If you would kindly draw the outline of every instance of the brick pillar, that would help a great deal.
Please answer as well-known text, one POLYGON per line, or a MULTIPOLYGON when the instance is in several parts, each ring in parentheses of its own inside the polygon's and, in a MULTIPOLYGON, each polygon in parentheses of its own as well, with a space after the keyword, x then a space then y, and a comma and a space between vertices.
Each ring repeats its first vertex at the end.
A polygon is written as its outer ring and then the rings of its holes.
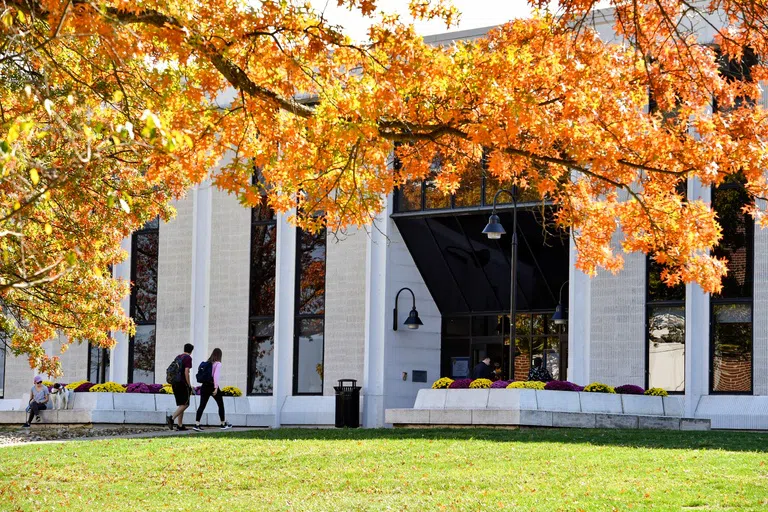
POLYGON ((518 381, 526 381, 530 370, 530 354, 524 351, 516 354, 514 362, 514 373, 513 380, 518 381))

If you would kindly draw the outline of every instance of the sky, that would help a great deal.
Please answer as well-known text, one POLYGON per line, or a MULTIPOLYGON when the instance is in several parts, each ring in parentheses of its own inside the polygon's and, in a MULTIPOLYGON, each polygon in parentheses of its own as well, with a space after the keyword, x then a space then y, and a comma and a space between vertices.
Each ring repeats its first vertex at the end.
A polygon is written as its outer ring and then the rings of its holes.
MULTIPOLYGON (((530 13, 530 8, 525 0, 453 0, 453 4, 462 14, 459 25, 447 29, 441 21, 417 22, 415 24, 418 32, 423 36, 497 25, 515 18, 527 17, 530 13)), ((362 41, 366 39, 367 28, 371 24, 371 20, 363 17, 358 11, 351 11, 337 6, 337 0, 311 0, 312 4, 318 12, 323 12, 326 19, 334 24, 342 25, 354 40, 362 41)), ((379 9, 388 13, 394 12, 401 15, 401 19, 411 21, 407 10, 408 0, 378 0, 379 9)))

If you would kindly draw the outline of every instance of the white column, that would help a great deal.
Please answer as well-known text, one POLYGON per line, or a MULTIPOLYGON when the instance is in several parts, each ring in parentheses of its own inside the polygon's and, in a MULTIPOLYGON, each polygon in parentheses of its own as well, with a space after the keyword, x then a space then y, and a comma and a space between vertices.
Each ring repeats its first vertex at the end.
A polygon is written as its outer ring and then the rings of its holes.
MULTIPOLYGON (((127 382, 128 376, 129 336, 124 332, 114 332, 112 335, 117 343, 111 351, 110 356, 110 366, 108 380, 123 384, 127 382)), ((121 244, 121 248, 128 253, 124 261, 113 267, 113 276, 118 279, 123 279, 130 282, 131 278, 131 270, 132 236, 125 237, 121 244)), ((130 295, 128 295, 120 302, 126 316, 130 315, 130 295)))
POLYGON ((590 377, 590 367, 591 281, 590 277, 576 268, 577 251, 572 237, 570 240, 569 261, 568 306, 568 364, 567 377, 569 381, 582 385, 588 384, 590 377))
MULTIPOLYGON (((768 318, 764 313, 768 308, 768 229, 761 228, 756 221, 755 225, 753 258, 754 264, 753 303, 753 349, 754 353, 753 364, 753 395, 768 395, 768 318)), ((765 200, 758 200, 757 205, 761 211, 766 211, 768 204, 765 200)))
MULTIPOLYGON (((691 283, 686 285, 685 350, 685 417, 693 417, 701 396, 709 394, 709 352, 710 322, 709 295, 702 290, 697 284, 691 283)), ((700 199, 707 202, 711 202, 711 188, 702 186, 696 178, 688 181, 688 197, 692 199, 700 199)))
POLYGON ((293 212, 277 215, 277 232, 275 302, 274 340, 273 401, 275 407, 274 416, 274 427, 278 428, 281 424, 281 412, 286 399, 292 395, 293 389, 293 360, 295 292, 296 266, 296 244, 297 234, 295 226, 291 225, 287 219, 293 212))
POLYGON ((193 251, 192 266, 191 297, 192 303, 190 321, 190 342, 195 347, 192 354, 193 362, 191 381, 195 386, 194 376, 199 363, 208 358, 208 338, 210 285, 212 193, 210 179, 193 188, 193 238, 192 243, 193 251))
POLYGON ((365 323, 363 397, 363 427, 380 427, 384 425, 384 415, 385 347, 388 312, 391 316, 391 309, 387 307, 386 298, 388 239, 386 231, 389 224, 387 218, 390 212, 388 207, 383 214, 378 216, 371 228, 367 246, 366 265, 365 323))

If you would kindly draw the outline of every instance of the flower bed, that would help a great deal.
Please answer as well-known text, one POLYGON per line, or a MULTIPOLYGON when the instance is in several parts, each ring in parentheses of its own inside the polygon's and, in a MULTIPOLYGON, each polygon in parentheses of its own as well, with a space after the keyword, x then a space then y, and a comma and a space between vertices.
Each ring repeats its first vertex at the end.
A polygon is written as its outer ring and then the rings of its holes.
POLYGON ((432 389, 526 389, 596 393, 657 396, 663 397, 668 396, 666 391, 660 388, 653 388, 646 390, 639 386, 630 384, 614 387, 598 382, 594 382, 584 387, 568 381, 561 381, 555 380, 547 382, 531 381, 497 381, 493 382, 488 379, 458 379, 454 380, 447 377, 443 377, 433 382, 432 389))
MULTIPOLYGON (((105 392, 128 393, 155 394, 174 394, 171 385, 166 383, 162 384, 158 383, 134 383, 122 385, 114 382, 109 382, 97 384, 86 381, 77 381, 69 384, 63 385, 68 389, 78 393, 83 392, 105 392)), ((242 390, 235 386, 226 386, 221 388, 222 396, 235 397, 243 396, 242 390)), ((198 386, 193 389, 196 396, 200 394, 200 386, 198 386)), ((471 380, 468 379, 467 388, 471 380)))

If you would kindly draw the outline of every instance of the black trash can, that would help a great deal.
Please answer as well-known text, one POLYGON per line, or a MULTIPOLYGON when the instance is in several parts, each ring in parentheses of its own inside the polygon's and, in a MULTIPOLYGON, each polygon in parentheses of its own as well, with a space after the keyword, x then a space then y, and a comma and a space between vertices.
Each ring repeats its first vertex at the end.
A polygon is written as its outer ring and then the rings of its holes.
POLYGON ((335 427, 340 428, 344 427, 357 428, 360 426, 359 421, 359 405, 360 387, 356 386, 356 380, 352 379, 339 379, 338 386, 334 386, 335 394, 335 427))

